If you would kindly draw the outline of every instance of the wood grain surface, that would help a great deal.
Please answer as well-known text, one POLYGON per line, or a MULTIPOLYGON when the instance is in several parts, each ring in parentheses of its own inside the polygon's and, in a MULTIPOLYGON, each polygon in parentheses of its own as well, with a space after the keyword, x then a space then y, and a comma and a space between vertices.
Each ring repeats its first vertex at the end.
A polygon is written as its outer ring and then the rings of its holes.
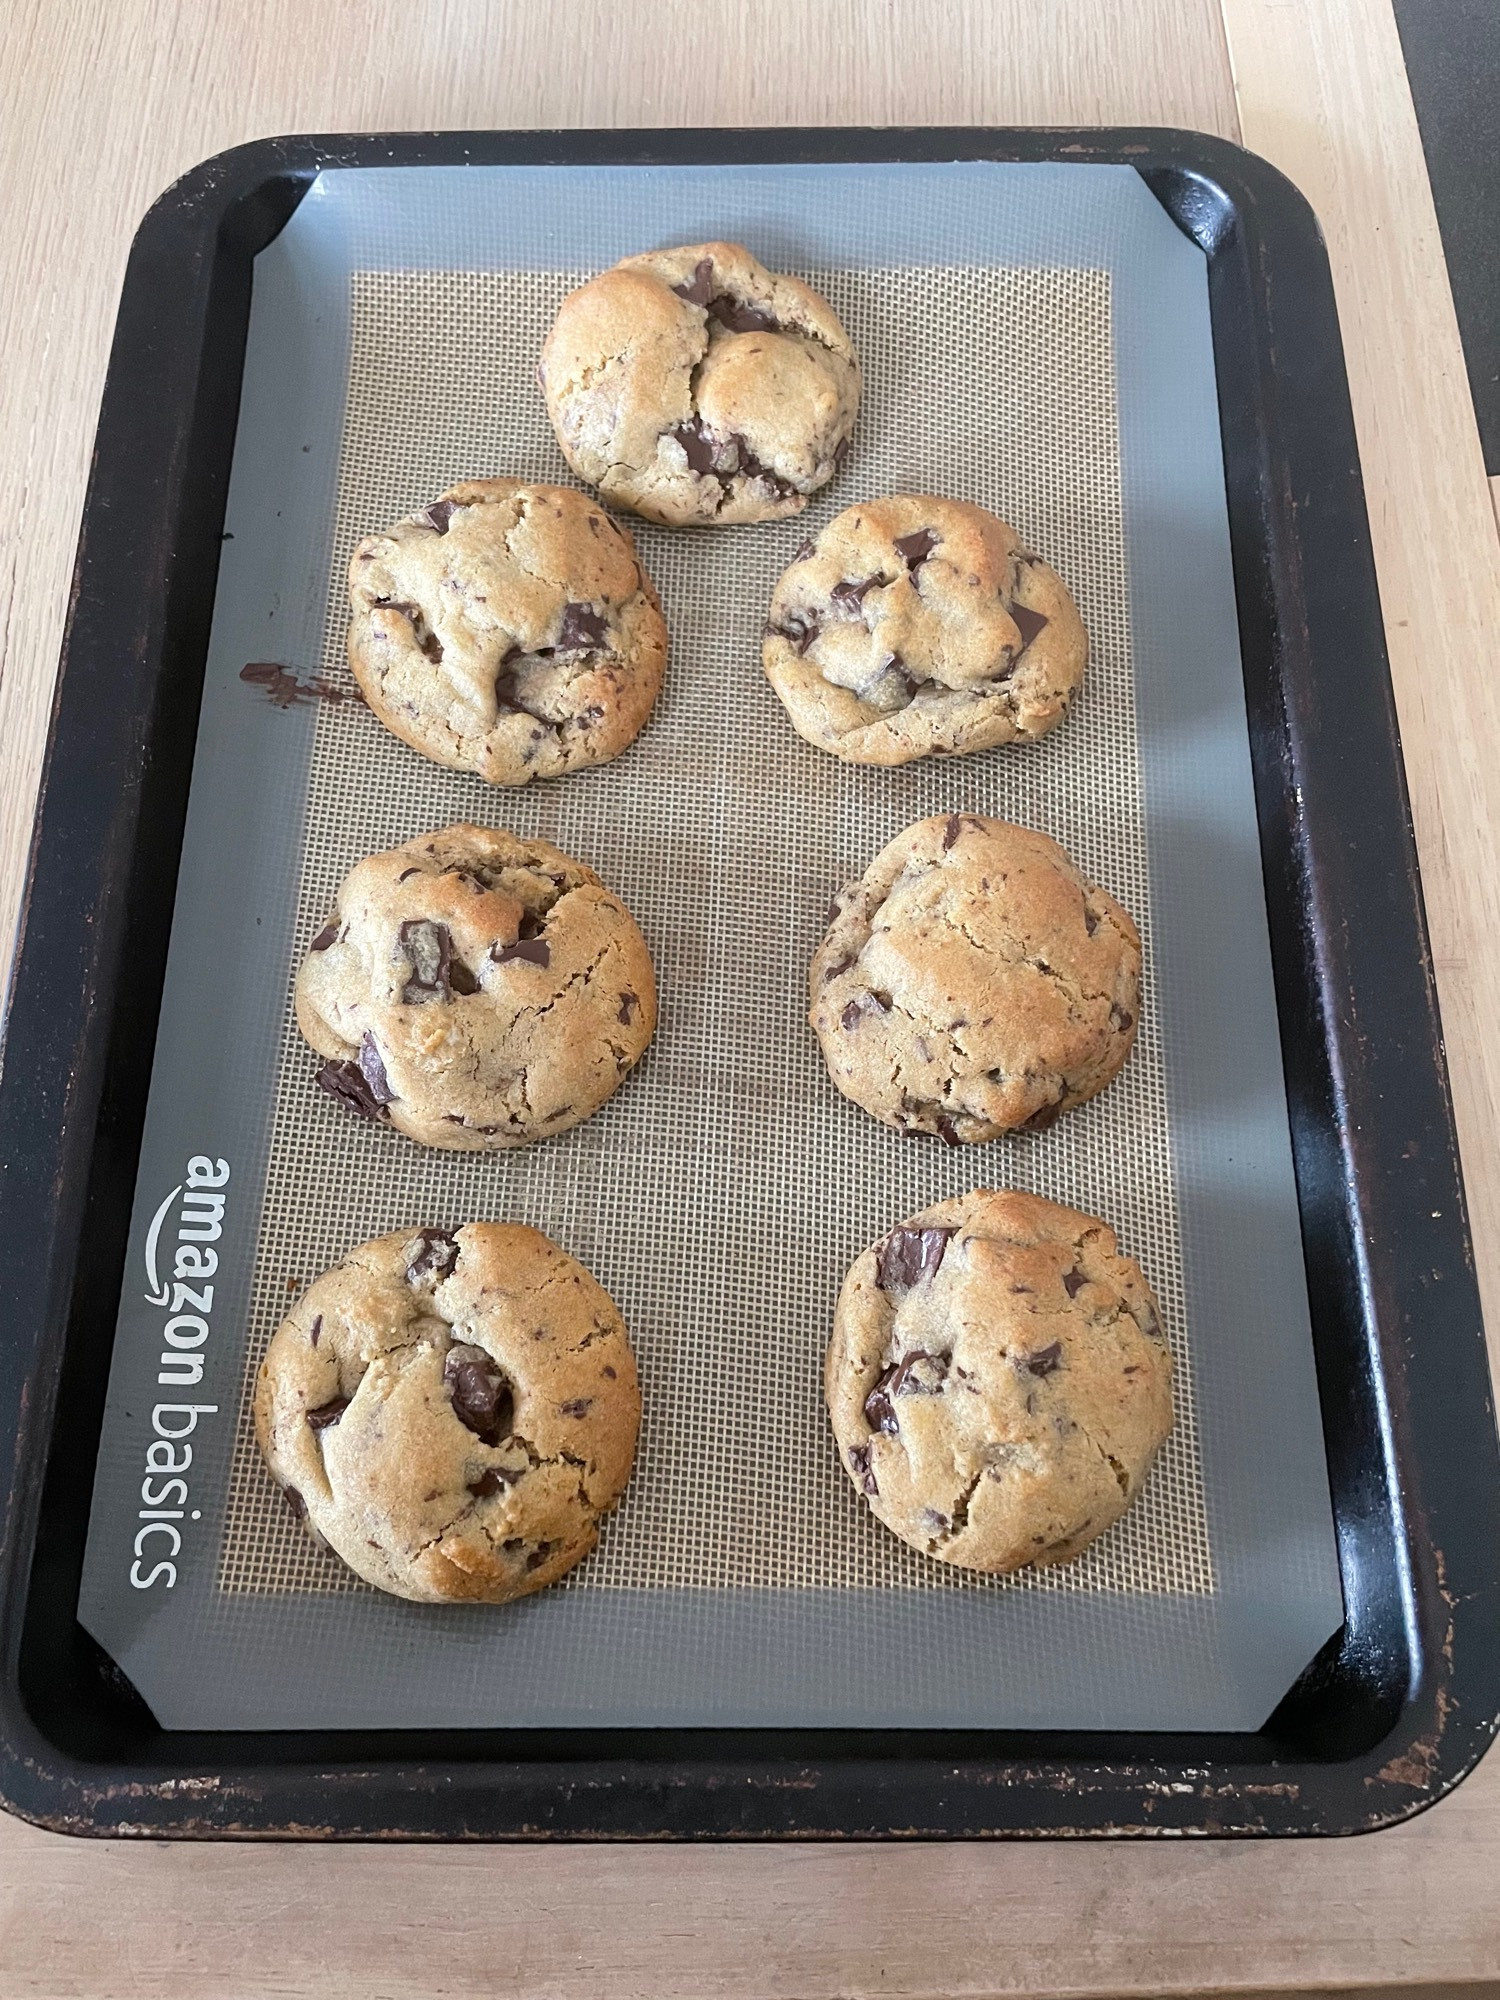
MULTIPOLYGON (((272 131, 615 124, 1152 123, 1239 135, 1294 176, 1322 215, 1337 280, 1461 1122, 1482 1281, 1492 1302, 1500 1269, 1499 1078, 1483 1029, 1495 1016, 1499 715, 1485 639, 1500 633, 1500 555, 1390 0, 1162 0, 591 0, 70 0, 8 0, 0 46, 0 213, 6 221, 0 324, 0 937, 14 922, 109 329, 132 229, 160 187, 207 153, 272 131)), ((234 1994, 406 1996, 642 1996, 642 2000, 1092 1993, 1500 1990, 1500 1758, 1491 1758, 1452 1798, 1414 1822, 1364 1840, 1297 1844, 1097 1843, 990 1846, 428 1850, 69 1842, 0 1817, 0 1994, 224 2000, 234 1994)))

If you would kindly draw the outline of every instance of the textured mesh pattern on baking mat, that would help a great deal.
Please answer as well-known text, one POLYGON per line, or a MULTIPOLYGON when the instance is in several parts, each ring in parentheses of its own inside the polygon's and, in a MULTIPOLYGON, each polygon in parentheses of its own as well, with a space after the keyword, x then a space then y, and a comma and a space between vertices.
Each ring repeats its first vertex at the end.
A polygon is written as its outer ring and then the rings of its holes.
MULTIPOLYGON (((316 1065, 288 1010, 220 1580, 224 1591, 367 1590, 296 1524, 259 1460, 248 1412, 253 1373, 290 1296, 357 1241, 404 1224, 515 1217, 542 1227, 588 1264, 621 1306, 642 1366, 645 1412, 636 1473, 596 1552, 563 1587, 851 1586, 1206 1591, 1211 1583, 1151 949, 1151 911, 1126 601, 1109 278, 1097 270, 921 269, 804 272, 835 304, 865 362, 865 405, 847 470, 804 518, 761 527, 687 532, 630 524, 667 614, 673 647, 664 699, 641 741, 600 772, 508 793, 426 762, 355 704, 324 706, 317 722, 297 927, 299 948, 323 925, 340 878, 360 856, 462 817, 540 833, 594 866, 639 918, 657 963, 663 1010, 655 1047, 604 1112, 562 1139, 494 1158, 423 1150, 392 1131, 359 1126, 311 1086, 316 1065), (853 1255, 894 1221, 940 1197, 985 1183, 1019 1184, 1108 1218, 1155 1284, 1177 1363, 1177 1425, 1138 1504, 1080 1560, 1004 1583, 924 1558, 875 1523, 837 1464, 821 1395, 821 1360, 839 1280, 853 1255), (961 1151, 906 1142, 838 1096, 805 1020, 806 969, 832 892, 912 819, 961 806, 1045 829, 1137 916, 1148 970, 1138 1042, 1127 1071, 1103 1097, 1044 1134, 961 1151), (1001 513, 1057 567, 1075 593, 1093 641, 1089 682, 1072 719, 1042 744, 895 771, 846 768, 798 740, 759 670, 759 632, 774 582, 802 537, 860 494, 904 489, 959 493, 1001 513)), ((529 366, 560 300, 582 273, 362 273, 354 278, 351 361, 323 673, 344 677, 345 569, 357 536, 421 504, 459 476, 504 471, 567 479, 529 366)))
POLYGON ((241 408, 166 982, 97 1470, 79 1616, 168 1727, 813 1725, 1257 1728, 1342 1615, 1304 1283, 1249 758, 1204 259, 1128 169, 931 165, 366 170, 324 174, 257 264, 241 408), (664 600, 673 642, 663 699, 642 738, 611 766, 511 793, 425 762, 352 702, 274 708, 240 668, 264 660, 343 684, 344 570, 353 540, 471 474, 566 478, 532 373, 549 316, 576 278, 644 245, 732 237, 826 289, 859 344, 868 384, 852 455, 834 490, 789 523, 675 533, 630 523, 664 600), (296 1292, 358 1242, 388 1229, 487 1217, 533 1222, 588 1265, 621 1305, 642 1367, 645 1413, 636 1473, 596 1552, 561 1586, 509 1607, 414 1606, 361 1587, 302 1534, 257 1458, 246 1397, 266 1341, 296 1292), (970 1186, 1027 1187, 1107 1217, 1157 1289, 1178 1364, 1176 1428, 1134 1510, 1075 1565, 997 1582, 939 1566, 877 1528, 836 1463, 819 1378, 836 1294, 851 1258, 898 1219, 970 1186), (657 1042, 608 1107, 571 1134, 515 1154, 439 1155, 350 1117, 322 1095, 288 1009, 292 969, 359 856, 466 817, 544 835, 593 866, 635 911, 655 957, 663 999, 657 1042), (901 1140, 835 1092, 805 1018, 805 978, 831 893, 913 819, 963 807, 1045 829, 1136 914, 1147 948, 1140 1040, 1120 1080, 1046 1134, 956 1150, 901 1140), (847 768, 800 742, 761 674, 758 635, 774 581, 807 531, 880 490, 932 491, 978 500, 1008 517, 1068 580, 1091 630, 1093 664, 1072 718, 1044 743, 889 771, 847 768), (163 1363, 177 1192, 195 1155, 229 1171, 208 1341, 163 1363), (160 1399, 195 1404, 182 1489, 158 1483, 160 1399))

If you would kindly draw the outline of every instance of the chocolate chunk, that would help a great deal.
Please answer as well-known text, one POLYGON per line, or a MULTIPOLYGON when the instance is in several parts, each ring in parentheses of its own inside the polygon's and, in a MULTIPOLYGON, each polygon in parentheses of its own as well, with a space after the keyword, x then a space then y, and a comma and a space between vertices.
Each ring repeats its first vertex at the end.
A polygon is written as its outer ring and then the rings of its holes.
POLYGON ((721 293, 711 298, 707 306, 708 316, 729 331, 738 333, 779 331, 780 323, 768 309, 741 302, 721 293))
POLYGON ((892 652, 886 660, 882 672, 896 672, 902 682, 905 699, 909 702, 917 693, 920 683, 906 671, 903 656, 898 652, 892 652))
POLYGON ((455 1238, 452 1233, 433 1227, 425 1227, 418 1232, 421 1247, 416 1256, 409 1261, 406 1274, 409 1282, 414 1282, 429 1274, 445 1278, 455 1267, 459 1253, 455 1238))
POLYGON ((916 572, 928 558, 940 539, 931 529, 925 528, 895 539, 894 545, 911 573, 916 572))
POLYGON ((842 470, 852 447, 852 440, 849 436, 841 439, 834 452, 832 462, 832 469, 835 476, 842 470))
POLYGON ((957 1148, 963 1143, 952 1118, 946 1115, 939 1115, 936 1120, 937 1134, 944 1144, 951 1148, 957 1148))
POLYGON ((487 1353, 479 1347, 457 1344, 450 1348, 444 1360, 443 1376, 457 1417, 468 1429, 493 1447, 510 1433, 515 1404, 511 1385, 487 1353))
POLYGON ((865 1494, 878 1497, 879 1488, 871 1465, 871 1452, 868 1446, 850 1447, 848 1454, 849 1465, 858 1479, 865 1494))
POLYGON ((793 564, 801 562, 812 558, 815 553, 815 545, 811 538, 805 538, 799 545, 791 558, 793 564))
POLYGON ((336 1396, 326 1404, 307 1411, 306 1420, 310 1428, 317 1433, 337 1424, 348 1407, 350 1399, 336 1396))
POLYGON ((309 1342, 314 1349, 318 1345, 323 1321, 322 1315, 317 1315, 309 1331, 309 1342))
POLYGON ((367 1030, 362 1036, 357 1059, 359 1068, 376 1103, 383 1106, 396 1101, 397 1093, 390 1087, 381 1052, 371 1032, 367 1030))
POLYGON ((374 1095, 358 1063, 351 1060, 343 1061, 331 1060, 324 1063, 317 1072, 315 1080, 318 1087, 361 1118, 372 1121, 387 1116, 385 1102, 374 1095))
POLYGON ((420 518, 439 535, 446 535, 452 515, 459 510, 460 503, 450 499, 441 499, 431 504, 423 513, 420 518))
POLYGON ((894 1397, 941 1394, 951 1365, 951 1355, 918 1349, 910 1352, 887 1372, 890 1395, 894 1397))
POLYGON ((953 814, 947 821, 942 845, 945 852, 951 849, 960 836, 962 829, 962 820, 958 814, 953 814))
POLYGON ((755 455, 744 436, 739 433, 731 433, 727 443, 727 450, 733 452, 733 461, 720 476, 726 478, 737 470, 745 476, 766 482, 778 491, 785 493, 793 490, 789 482, 783 481, 755 455))
POLYGON ((606 1378, 612 1380, 617 1379, 617 1372, 615 1368, 608 1364, 601 1366, 601 1375, 606 1378))
POLYGON ((443 657, 443 647, 436 633, 426 628, 424 616, 419 606, 407 601, 376 598, 375 603, 380 607, 396 611, 405 617, 411 625, 420 651, 434 663, 440 663, 443 657))
POLYGON ((864 1419, 870 1428, 893 1438, 900 1429, 893 1400, 895 1396, 940 1396, 952 1356, 948 1354, 928 1354, 924 1348, 915 1348, 887 1369, 864 1400, 864 1419))
POLYGON ((711 259, 703 258, 697 262, 692 280, 672 288, 675 294, 690 303, 707 308, 713 295, 713 268, 711 259))
POLYGON ((712 474, 716 472, 717 448, 705 432, 699 419, 676 426, 670 434, 684 451, 690 470, 698 474, 712 474))
POLYGON ((842 1025, 846 1031, 852 1030, 865 1013, 884 1014, 892 1010, 889 996, 878 992, 870 991, 849 1000, 840 1017, 842 1025))
POLYGON ((1047 617, 1017 602, 1012 602, 1009 611, 1021 634, 1022 640, 1021 652, 1025 650, 1049 622, 1047 617))
POLYGON ((933 1226, 918 1230, 902 1227, 895 1230, 876 1248, 877 1284, 883 1291, 908 1290, 933 1276, 941 1265, 950 1238, 955 1233, 953 1227, 933 1226))
POLYGON ((1070 1298, 1076 1298, 1079 1292, 1088 1281, 1084 1273, 1073 1267, 1062 1274, 1062 1285, 1070 1298))
POLYGON ((884 580, 878 573, 862 580, 843 580, 834 586, 830 594, 831 602, 847 615, 857 615, 862 607, 863 598, 872 589, 882 584, 884 580))
POLYGON ((1084 922, 1087 935, 1091 937, 1096 934, 1099 927, 1099 919, 1092 910, 1085 906, 1084 911, 1084 922))
POLYGON ((620 994, 620 1003, 617 1018, 621 1024, 630 1025, 634 1010, 639 1004, 638 996, 633 992, 626 990, 620 994))
POLYGON ((564 607, 558 643, 559 651, 591 650, 604 647, 607 643, 607 624, 605 618, 591 606, 585 603, 569 602, 564 607))
POLYGON ((467 1483, 467 1490, 474 1498, 486 1498, 506 1489, 512 1482, 505 1472, 498 1468, 491 1467, 484 1470, 477 1479, 467 1483))
POLYGON ((699 417, 677 426, 669 433, 682 448, 692 472, 717 477, 725 491, 736 475, 761 480, 782 497, 796 492, 795 487, 761 462, 741 434, 732 433, 720 441, 707 431, 699 417))
POLYGON ((810 613, 789 613, 783 623, 769 626, 768 631, 787 639, 799 657, 804 657, 819 635, 821 627, 817 618, 810 613))
POLYGON ((550 965, 550 947, 545 939, 520 937, 515 943, 503 946, 497 944, 491 947, 490 957, 497 965, 519 960, 544 968, 550 965))
POLYGON ((1051 1104, 1043 1106, 1029 1116, 1017 1129, 1022 1132, 1035 1133, 1045 1132, 1056 1124, 1062 1113, 1062 1102, 1058 1101, 1051 1104))
POLYGON ((824 983, 830 983, 834 979, 851 969, 857 963, 857 954, 849 953, 841 958, 824 973, 824 983))
POLYGON ((325 952, 337 940, 339 928, 337 920, 327 923, 312 941, 309 950, 314 953, 325 952))
POLYGON ((1035 1377, 1044 1378, 1057 1370, 1061 1364, 1062 1350, 1060 1342, 1053 1342, 1042 1349, 1017 1357, 1017 1365, 1022 1371, 1035 1377))
POLYGON ((558 1544, 552 1541, 546 1540, 538 1543, 525 1559, 524 1569, 529 1572, 539 1569, 551 1556, 558 1544))
POLYGON ((590 1408, 593 1398, 576 1398, 558 1406, 561 1414, 575 1418, 582 1418, 590 1408))
POLYGON ((293 1514, 297 1520, 305 1522, 307 1518, 307 1511, 306 1504, 299 1490, 289 1484, 282 1489, 293 1514))
POLYGON ((1128 1011, 1112 1004, 1111 1011, 1111 1022, 1118 1032, 1127 1032, 1134 1024, 1134 1016, 1128 1011))
POLYGON ((453 959, 448 969, 448 986, 451 994, 465 997, 473 995, 481 990, 479 981, 473 972, 461 960, 453 959))
POLYGON ((881 1434, 895 1436, 900 1427, 890 1397, 890 1387, 896 1369, 890 1368, 883 1373, 867 1396, 863 1407, 866 1420, 872 1430, 881 1434))
POLYGON ((399 944, 412 962, 412 972, 402 991, 403 1004, 416 1005, 447 997, 452 953, 451 935, 446 925, 426 919, 415 919, 401 923, 398 933, 399 944))

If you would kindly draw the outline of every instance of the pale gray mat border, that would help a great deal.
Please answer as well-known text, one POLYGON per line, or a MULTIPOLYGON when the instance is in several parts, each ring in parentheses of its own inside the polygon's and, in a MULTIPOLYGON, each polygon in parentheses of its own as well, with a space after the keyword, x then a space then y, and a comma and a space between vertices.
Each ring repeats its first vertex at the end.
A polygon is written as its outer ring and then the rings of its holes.
POLYGON ((1301 1255, 1239 657, 1205 263, 1130 168, 958 163, 845 167, 385 169, 323 173, 281 236, 257 260, 239 431, 174 926, 86 1556, 79 1615, 169 1728, 633 1725, 1255 1729, 1343 1617, 1301 1255), (718 237, 748 240, 771 265, 1075 265, 1112 272, 1125 527, 1160 1001, 1209 1528, 1218 1585, 1215 1595, 671 1590, 554 1593, 498 1612, 432 1610, 356 1593, 227 1598, 215 1586, 273 1098, 224 1088, 227 1072, 272 1078, 285 995, 313 716, 247 701, 237 671, 250 658, 319 662, 350 338, 350 275, 361 268, 589 268, 650 244, 718 237), (143 1244, 158 1204, 200 1152, 233 1165, 203 1387, 168 1393, 155 1386, 163 1317, 144 1301, 143 1244), (200 1424, 176 1588, 135 1591, 128 1582, 152 1405, 166 1395, 218 1405, 200 1424), (232 986, 210 941, 214 912, 243 926, 232 986), (994 1681, 974 1686, 975 1648, 993 1653, 994 1681), (838 239, 819 225, 823 204, 837 189, 838 239), (301 760, 287 757, 286 730, 301 732, 301 760))

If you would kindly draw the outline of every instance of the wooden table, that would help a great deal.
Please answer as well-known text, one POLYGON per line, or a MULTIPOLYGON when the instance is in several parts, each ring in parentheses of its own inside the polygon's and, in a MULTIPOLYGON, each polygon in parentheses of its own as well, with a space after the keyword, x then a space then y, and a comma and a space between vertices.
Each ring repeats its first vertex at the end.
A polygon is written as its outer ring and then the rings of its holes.
MULTIPOLYGON (((1500 1328, 1500 1039, 1495 1026, 1500 915, 1500 679, 1488 651, 1500 633, 1500 555, 1435 221, 1389 0, 566 0, 11 0, 0 56, 0 207, 7 249, 0 324, 0 936, 14 925, 108 335, 131 231, 159 188, 205 154, 273 131, 627 124, 1141 123, 1198 127, 1244 142, 1288 171, 1321 213, 1337 282, 1467 1169, 1481 1284, 1500 1328)), ((1500 1754, 1429 1815, 1379 1835, 1345 1842, 550 1850, 75 1843, 0 1817, 0 1994, 223 2000, 227 1994, 434 1996, 923 1996, 1297 1990, 1500 1986, 1500 1754)))

